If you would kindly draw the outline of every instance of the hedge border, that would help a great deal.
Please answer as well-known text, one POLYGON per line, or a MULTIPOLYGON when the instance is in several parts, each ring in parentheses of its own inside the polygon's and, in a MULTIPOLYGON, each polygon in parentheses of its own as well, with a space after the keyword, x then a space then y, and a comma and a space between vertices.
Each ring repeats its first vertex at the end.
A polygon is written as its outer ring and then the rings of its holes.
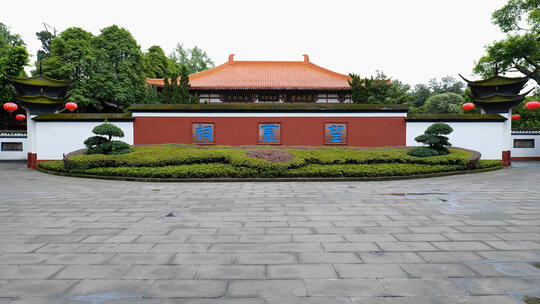
POLYGON ((37 117, 31 118, 36 121, 50 122, 57 121, 104 121, 106 118, 109 122, 132 121, 134 120, 130 113, 45 113, 35 116, 37 117))
POLYGON ((323 112, 327 113, 344 112, 354 113, 355 112, 394 112, 405 113, 409 111, 409 106, 400 104, 370 104, 338 103, 334 104, 312 103, 222 103, 217 104, 133 104, 127 110, 134 112, 227 112, 323 112))
POLYGON ((466 170, 443 172, 427 174, 421 174, 401 176, 364 177, 323 178, 264 178, 149 178, 133 177, 105 176, 84 174, 60 172, 48 170, 38 167, 37 170, 43 173, 60 176, 71 177, 94 179, 122 181, 147 182, 336 182, 359 181, 380 181, 403 180, 439 177, 488 172, 505 168, 502 165, 488 168, 466 170))
POLYGON ((488 113, 486 114, 407 114, 407 122, 502 122, 508 119, 499 114, 493 113, 488 113))

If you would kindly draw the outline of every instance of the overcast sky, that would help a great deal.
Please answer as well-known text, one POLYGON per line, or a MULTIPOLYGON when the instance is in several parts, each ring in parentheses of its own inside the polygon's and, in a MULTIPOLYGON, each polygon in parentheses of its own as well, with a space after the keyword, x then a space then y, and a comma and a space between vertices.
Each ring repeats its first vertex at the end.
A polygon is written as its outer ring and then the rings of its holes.
POLYGON ((0 21, 22 36, 31 54, 35 55, 41 44, 36 38, 35 32, 43 30, 43 21, 61 31, 74 26, 81 27, 97 35, 103 27, 116 24, 129 30, 145 52, 151 45, 160 45, 168 55, 179 42, 190 48, 196 45, 206 51, 210 58, 218 65, 226 61, 231 53, 236 54, 235 60, 302 60, 302 54, 308 54, 313 63, 343 74, 356 73, 365 76, 373 75, 376 70, 382 70, 389 76, 409 84, 427 83, 429 79, 449 75, 456 77, 458 73, 471 77, 474 62, 482 56, 486 45, 505 36, 491 22, 491 13, 505 4, 506 0, 365 0, 349 1, 341 0, 309 1, 299 0, 247 1, 237 0, 215 1, 178 1, 100 0, 84 1, 27 0, 2 2, 0 21))

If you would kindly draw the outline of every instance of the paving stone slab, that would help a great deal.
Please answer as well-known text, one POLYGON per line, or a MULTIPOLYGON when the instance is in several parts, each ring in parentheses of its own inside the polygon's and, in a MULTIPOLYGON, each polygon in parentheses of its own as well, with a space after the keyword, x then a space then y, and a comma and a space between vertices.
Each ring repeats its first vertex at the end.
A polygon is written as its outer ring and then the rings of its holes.
POLYGON ((299 265, 268 265, 268 273, 267 277, 271 279, 300 279, 304 278, 309 279, 328 279, 337 278, 336 272, 331 264, 303 264, 299 265))
POLYGON ((157 280, 161 279, 166 280, 193 279, 196 272, 197 267, 194 265, 135 265, 131 267, 128 273, 123 276, 122 279, 135 280, 157 280))
POLYGON ((439 279, 381 279, 380 282, 389 293, 392 296, 418 296, 416 295, 430 296, 453 295, 453 296, 462 295, 466 295, 466 292, 450 281, 439 279))
POLYGON ((387 291, 383 287, 376 279, 350 279, 328 280, 321 280, 307 279, 305 282, 307 291, 310 296, 379 296, 388 295, 387 291))
POLYGON ((232 297, 293 297, 291 296, 299 297, 306 296, 306 290, 302 281, 300 280, 234 280, 230 282, 227 296, 232 297))
POLYGON ((261 265, 202 265, 197 268, 195 279, 209 279, 213 280, 228 279, 265 279, 265 267, 261 265))
POLYGON ((348 279, 359 278, 406 278, 407 274, 396 264, 335 264, 334 266, 340 278, 344 278, 348 279))
POLYGON ((464 277, 469 277, 478 276, 478 274, 466 266, 461 264, 401 264, 400 266, 410 277, 415 278, 441 278, 464 277))
POLYGON ((536 184, 540 177, 539 163, 516 163, 513 167, 495 172, 417 180, 402 180, 379 182, 333 182, 330 188, 319 182, 293 183, 143 183, 81 179, 47 175, 24 168, 22 164, 0 163, 0 303, 62 304, 83 303, 149 304, 191 303, 222 304, 351 303, 450 304, 516 303, 517 297, 536 292, 540 281, 539 271, 528 263, 540 262, 540 189, 536 184), (172 211, 178 212, 178 217, 164 217, 172 211), (56 191, 61 184, 64 191, 56 191))
POLYGON ((209 280, 157 280, 152 285, 146 294, 151 297, 189 297, 212 298, 224 296, 227 286, 227 281, 209 280))
POLYGON ((472 295, 503 295, 508 293, 508 292, 525 291, 534 289, 534 286, 525 280, 520 278, 512 277, 492 277, 488 278, 463 278, 451 279, 452 281, 472 295))

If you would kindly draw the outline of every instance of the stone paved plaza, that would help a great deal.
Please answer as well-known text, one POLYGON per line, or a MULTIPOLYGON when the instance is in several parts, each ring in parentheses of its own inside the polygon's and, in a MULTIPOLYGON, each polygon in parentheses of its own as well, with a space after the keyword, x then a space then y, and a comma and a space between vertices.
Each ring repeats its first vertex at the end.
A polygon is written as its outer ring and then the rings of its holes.
POLYGON ((330 304, 334 303, 365 304, 487 303, 494 304, 519 303, 523 295, 540 295, 540 270, 531 264, 540 261, 540 163, 514 163, 513 168, 485 173, 427 179, 378 182, 278 183, 144 183, 95 180, 54 176, 27 170, 22 163, 0 163, 0 304, 93 303, 175 303, 284 304, 289 303, 330 304))

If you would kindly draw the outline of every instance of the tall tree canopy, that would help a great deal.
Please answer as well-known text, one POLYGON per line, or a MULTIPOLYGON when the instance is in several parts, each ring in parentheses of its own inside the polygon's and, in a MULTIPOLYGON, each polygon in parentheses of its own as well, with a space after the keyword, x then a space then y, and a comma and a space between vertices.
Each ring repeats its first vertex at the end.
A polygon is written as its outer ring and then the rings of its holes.
POLYGON ((44 75, 55 78, 71 80, 68 96, 68 100, 78 103, 82 110, 96 109, 101 110, 105 104, 110 103, 125 107, 142 99, 145 93, 145 79, 143 54, 135 40, 127 30, 115 25, 102 29, 100 35, 96 36, 80 28, 70 28, 64 31, 57 37, 52 40, 50 56, 43 60, 44 75))
POLYGON ((507 4, 492 14, 492 22, 500 27, 503 32, 507 33, 507 37, 486 47, 486 54, 478 62, 474 68, 474 72, 483 76, 488 77, 500 72, 520 72, 526 76, 540 84, 540 1, 536 0, 510 0, 507 4))
POLYGON ((144 54, 145 70, 146 77, 153 78, 161 78, 168 77, 172 76, 175 72, 175 62, 166 56, 164 50, 159 46, 155 45, 150 47, 146 53, 144 54))
POLYGON ((38 66, 39 62, 44 59, 50 56, 50 46, 52 41, 57 35, 56 29, 51 27, 45 23, 43 23, 44 27, 44 30, 35 33, 37 37, 40 41, 42 45, 41 49, 37 51, 37 55, 36 66, 38 66))
POLYGON ((0 22, 0 71, 3 73, 0 73, 0 103, 4 103, 9 101, 13 101, 13 91, 9 83, 9 79, 5 76, 18 77, 25 76, 24 67, 28 64, 29 56, 24 43, 18 34, 12 34, 7 26, 0 22))
POLYGON ((97 56, 95 74, 92 78, 92 85, 97 99, 103 102, 112 102, 122 107, 125 107, 141 99, 145 88, 145 80, 143 54, 140 47, 127 29, 112 25, 101 30, 101 34, 94 39, 94 46, 97 56))
POLYGON ((410 88, 410 86, 405 84, 398 80, 394 79, 390 79, 382 71, 378 71, 375 77, 361 79, 359 75, 354 74, 350 74, 352 80, 348 82, 352 90, 351 95, 352 101, 356 103, 385 104, 399 104, 408 103, 410 97, 407 92, 410 88))
POLYGON ((176 47, 170 57, 176 64, 175 74, 176 73, 180 74, 182 65, 187 68, 188 74, 196 73, 202 71, 209 69, 214 67, 214 63, 208 56, 206 52, 196 46, 191 49, 184 49, 182 44, 178 43, 176 47))
POLYGON ((73 27, 65 30, 52 40, 50 46, 50 55, 43 59, 43 74, 54 79, 71 80, 68 93, 68 101, 76 102, 82 110, 91 106, 95 108, 101 108, 101 104, 96 99, 90 83, 95 72, 96 52, 93 44, 94 36, 89 32, 77 27, 73 27))
MULTIPOLYGON (((461 81, 454 77, 450 76, 444 76, 440 81, 435 78, 429 80, 428 84, 418 84, 414 86, 410 93, 411 97, 410 104, 415 108, 419 108, 423 106, 428 99, 432 96, 445 93, 453 93, 463 95, 464 91, 465 84, 461 81)), ((425 110, 425 107, 415 111, 416 112, 421 112, 425 110)))
POLYGON ((426 102, 424 106, 426 113, 440 114, 459 113, 463 112, 460 106, 464 98, 460 95, 455 93, 450 92, 448 93, 444 93, 435 95, 430 97, 426 102))

